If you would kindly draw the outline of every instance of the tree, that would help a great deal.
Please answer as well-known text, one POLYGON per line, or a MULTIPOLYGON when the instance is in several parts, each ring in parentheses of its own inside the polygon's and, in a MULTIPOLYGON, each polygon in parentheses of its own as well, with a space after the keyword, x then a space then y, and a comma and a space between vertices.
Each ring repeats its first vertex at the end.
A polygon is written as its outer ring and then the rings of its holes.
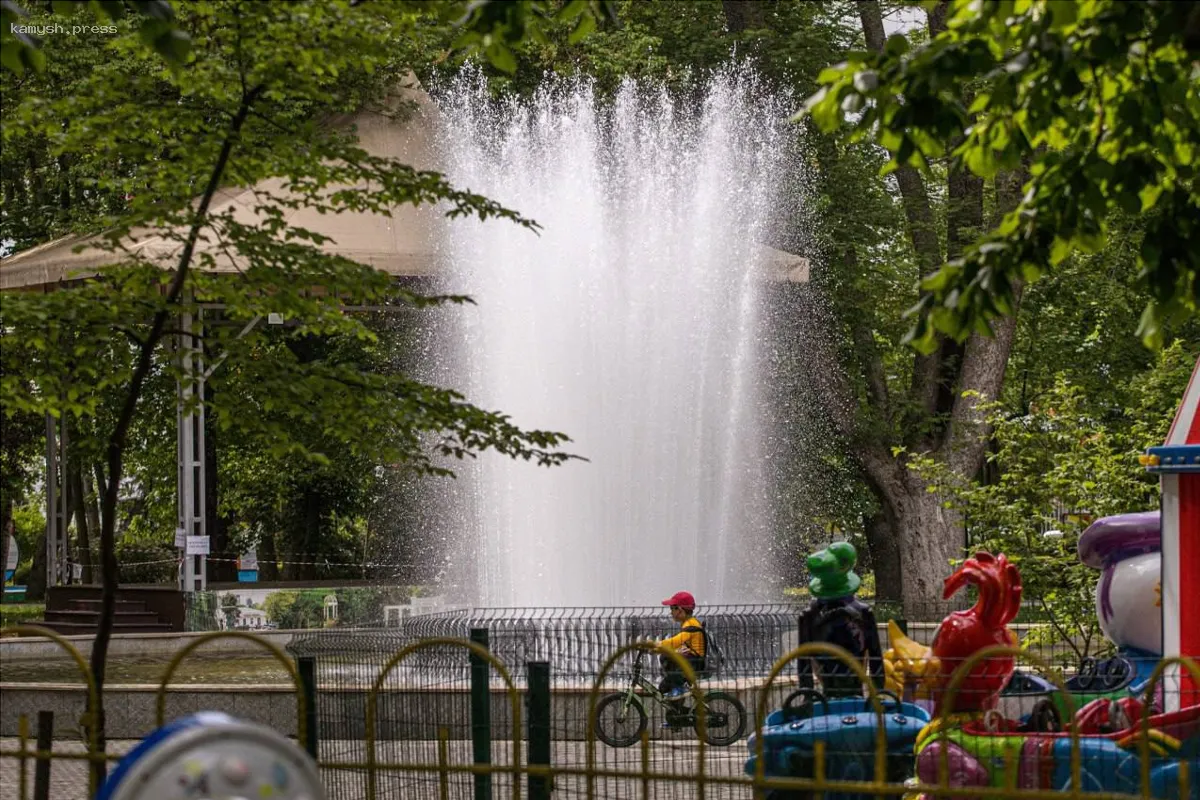
POLYGON ((988 483, 963 479, 929 456, 914 457, 912 466, 940 496, 944 506, 970 518, 972 528, 981 531, 979 547, 1008 554, 1021 571, 1025 597, 1035 603, 1050 622, 1053 640, 1067 643, 1078 662, 1095 651, 1099 631, 1094 596, 1098 573, 1080 563, 1076 550, 1077 537, 1092 519, 1119 513, 1152 509, 1158 506, 1159 482, 1155 477, 1131 466, 1146 447, 1163 441, 1175 413, 1174 399, 1183 395, 1198 351, 1178 341, 1162 351, 1153 368, 1128 380, 1125 389, 1130 403, 1117 417, 1097 418, 1094 399, 1060 372, 1055 384, 1022 413, 1012 414, 1000 403, 989 406, 996 446, 987 458, 999 477, 988 483), (1059 538, 1042 535, 1051 528, 1060 531, 1059 538))
MULTIPOLYGON (((369 154, 322 123, 325 116, 376 98, 405 65, 399 61, 428 10, 423 4, 327 2, 282 5, 233 1, 190 4, 182 9, 178 27, 195 45, 176 70, 155 70, 155 57, 131 31, 104 46, 126 58, 97 63, 65 92, 38 85, 12 96, 5 107, 4 141, 43 142, 54 155, 86 153, 101 174, 89 179, 97 189, 137 188, 118 215, 102 219, 113 266, 76 290, 6 298, 0 321, 6 343, 19 341, 31 351, 21 374, 0 377, 0 401, 6 414, 27 413, 93 419, 108 391, 119 391, 119 411, 107 433, 101 507, 102 618, 92 650, 92 671, 102 691, 117 591, 116 512, 129 438, 147 383, 157 369, 184 381, 191 380, 160 353, 177 315, 196 311, 199 300, 223 305, 226 318, 243 324, 275 313, 294 323, 295 334, 373 339, 360 319, 342 312, 342 304, 435 303, 398 288, 384 274, 320 249, 330 239, 287 223, 289 212, 302 206, 328 213, 384 213, 400 204, 445 203, 449 215, 499 219, 533 228, 535 223, 480 196, 451 187, 441 176, 369 154), (250 187, 268 178, 281 178, 284 191, 260 191, 253 225, 212 204, 221 187, 250 187), (149 234, 176 244, 177 259, 165 268, 136 250, 136 241, 149 234), (219 258, 231 258, 241 271, 233 280, 209 274, 219 258), (120 177, 102 177, 106 165, 120 177)), ((519 430, 504 415, 470 406, 459 395, 403 377, 366 374, 323 362, 268 364, 252 359, 262 337, 213 327, 202 333, 204 348, 257 379, 264 407, 278 409, 292 426, 317 421, 349 447, 373 446, 378 459, 431 473, 447 473, 433 455, 462 458, 485 448, 552 466, 569 457, 557 449, 566 439, 559 433, 519 430)), ((543 2, 473 5, 467 36, 503 62, 504 47, 538 28, 528 15, 548 7, 543 2)), ((222 432, 253 428, 255 415, 218 405, 210 413, 222 432)), ((278 424, 270 428, 273 449, 322 459, 278 424)), ((102 694, 89 719, 103 747, 105 720, 102 694)), ((577 16, 599 6, 573 2, 563 8, 577 16)), ((198 336, 183 335, 183 347, 198 347, 198 336)), ((103 777, 104 765, 97 762, 92 780, 103 777)))
POLYGON ((276 591, 267 596, 264 602, 263 609, 269 621, 284 629, 296 627, 293 623, 292 609, 300 597, 300 593, 295 591, 276 591))
MULTIPOLYGON (((15 534, 14 511, 25 502, 32 483, 32 465, 38 454, 39 444, 44 436, 44 424, 36 415, 28 413, 10 415, 0 427, 0 568, 7 563, 10 534, 15 534)), ((0 381, 4 376, 20 371, 16 364, 21 354, 19 348, 5 349, 0 354, 0 381)), ((26 592, 30 599, 40 599, 40 595, 26 592)), ((31 549, 22 551, 27 555, 33 554, 31 549)))
POLYGON ((226 593, 220 596, 220 608, 225 621, 225 629, 232 630, 236 628, 239 617, 238 603, 238 599, 236 595, 232 593, 226 593))
MULTIPOLYGON (((976 406, 977 396, 1018 402, 1005 395, 1007 364, 1017 343, 1022 389, 1036 392, 1054 384, 1051 372, 1067 363, 1080 365, 1071 378, 1095 388, 1094 396, 1114 402, 1113 389, 1147 364, 1149 353, 1135 352, 1120 342, 1121 331, 1133 331, 1121 309, 1144 302, 1144 293, 1110 276, 1126 264, 1126 253, 1140 242, 1140 219, 1119 220, 1124 235, 1091 259, 1068 259, 1060 271, 1071 279, 1034 287, 1032 314, 998 324, 995 340, 976 334, 962 344, 941 335, 937 351, 921 359, 896 346, 904 334, 903 311, 919 299, 913 287, 919 277, 952 257, 1017 202, 1021 170, 1001 170, 984 182, 949 160, 930 162, 928 170, 894 169, 886 185, 874 177, 888 158, 866 135, 851 140, 822 132, 808 116, 803 123, 813 170, 808 197, 812 234, 794 244, 820 265, 812 272, 817 298, 804 298, 796 309, 796 338, 801 374, 809 385, 799 387, 801 406, 823 405, 834 425, 822 441, 822 461, 806 460, 804 493, 811 493, 833 470, 835 452, 844 447, 848 462, 875 493, 879 510, 873 517, 863 503, 852 504, 869 516, 865 529, 882 597, 900 596, 902 559, 906 576, 923 569, 928 576, 925 593, 905 580, 910 602, 936 597, 949 559, 959 556, 963 525, 952 509, 940 508, 921 479, 906 468, 912 452, 932 454, 967 478, 977 474, 989 442, 987 418, 976 406), (930 539, 939 552, 928 554, 930 539)), ((761 65, 805 92, 816 88, 817 72, 851 46, 839 10, 813 15, 801 40, 781 5, 770 10, 754 51, 761 65)), ((853 5, 865 44, 877 50, 885 46, 882 21, 890 6, 866 2, 853 5)), ((931 4, 930 33, 942 31, 948 6, 931 4)), ((985 91, 986 85, 979 81, 967 91, 985 91)), ((909 31, 909 39, 920 41, 919 31, 909 31)))
POLYGON ((1148 345, 1161 346, 1163 325, 1195 314, 1200 297, 1199 196, 1196 149, 1200 144, 1200 93, 1193 71, 1200 48, 1200 3, 1163 1, 1062 3, 1037 0, 1029 2, 999 2, 936 4, 947 20, 939 36, 913 51, 905 37, 896 34, 883 43, 880 29, 870 53, 851 53, 846 64, 822 74, 823 88, 807 101, 807 114, 827 131, 849 120, 856 137, 873 137, 893 155, 889 165, 903 182, 905 170, 948 155, 952 168, 985 178, 1032 161, 1031 177, 1019 201, 992 233, 980 237, 924 279, 909 338, 926 354, 939 348, 939 332, 961 342, 1016 312, 1022 284, 1057 266, 1074 251, 1095 252, 1103 245, 1111 212, 1142 213, 1146 230, 1138 256, 1139 278, 1148 295, 1138 332, 1148 345))
MULTIPOLYGON (((817 274, 814 283, 822 313, 813 313, 809 338, 815 349, 813 369, 822 404, 879 502, 879 514, 866 529, 875 564, 898 564, 898 571, 878 575, 881 595, 899 595, 912 614, 939 598, 942 581, 951 561, 959 557, 964 543, 961 520, 940 506, 919 476, 907 469, 908 452, 932 453, 958 475, 973 476, 982 464, 987 438, 986 421, 978 408, 978 397, 999 398, 1016 323, 1010 319, 994 338, 977 336, 961 343, 943 337, 934 352, 906 357, 894 348, 898 304, 917 275, 954 256, 1001 210, 1014 204, 1019 177, 1005 172, 990 186, 954 165, 926 175, 906 165, 894 172, 907 242, 890 241, 881 249, 868 240, 837 236, 825 253, 831 268, 817 274), (943 182, 944 194, 931 188, 933 182, 943 182)), ((842 149, 844 145, 821 141, 817 152, 823 168, 820 181, 838 180, 848 163, 870 164, 871 154, 842 149)), ((856 5, 867 47, 878 53, 885 47, 880 3, 863 0, 856 5)), ((938 34, 942 19, 936 8, 929 16, 930 34, 938 34)))

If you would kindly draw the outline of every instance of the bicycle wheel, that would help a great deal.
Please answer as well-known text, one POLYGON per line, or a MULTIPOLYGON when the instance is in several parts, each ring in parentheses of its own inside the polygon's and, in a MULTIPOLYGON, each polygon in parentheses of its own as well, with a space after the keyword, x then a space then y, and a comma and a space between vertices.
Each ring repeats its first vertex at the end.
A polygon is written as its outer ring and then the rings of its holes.
MULTIPOLYGON (((728 746, 739 740, 744 732, 746 724, 746 712, 744 706, 733 694, 717 691, 705 695, 703 699, 707 712, 704 734, 706 743, 716 746, 728 746)), ((698 716, 694 724, 698 735, 702 734, 698 716)))
POLYGON ((595 730, 597 737, 606 744, 613 747, 628 747, 639 741, 642 733, 647 728, 647 716, 640 704, 630 699, 627 693, 613 693, 602 698, 597 704, 595 730))

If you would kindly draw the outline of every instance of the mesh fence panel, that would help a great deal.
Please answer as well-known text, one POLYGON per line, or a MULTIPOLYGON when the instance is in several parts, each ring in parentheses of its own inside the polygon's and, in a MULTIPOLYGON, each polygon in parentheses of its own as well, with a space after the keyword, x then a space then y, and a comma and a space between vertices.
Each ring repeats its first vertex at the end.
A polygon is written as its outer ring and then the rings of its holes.
MULTIPOLYGON (((680 629, 661 608, 590 608, 556 609, 507 608, 499 609, 465 609, 405 618, 396 628, 343 631, 316 631, 296 637, 288 647, 296 655, 317 658, 318 716, 323 760, 351 762, 363 754, 366 690, 392 656, 413 642, 443 637, 467 639, 475 629, 487 630, 489 650, 505 665, 521 698, 523 720, 528 718, 525 700, 530 662, 548 662, 551 676, 550 733, 553 765, 583 768, 587 762, 588 714, 595 682, 609 657, 633 641, 669 637, 680 629)), ((437 764, 439 731, 449 739, 443 753, 449 763, 471 763, 469 658, 463 648, 439 646, 415 650, 390 672, 379 698, 378 760, 437 764)), ((744 706, 734 723, 742 733, 730 746, 709 748, 710 773, 739 775, 745 760, 744 736, 750 732, 756 689, 775 661, 796 644, 797 605, 775 605, 709 607, 702 614, 707 634, 725 656, 720 673, 700 682, 703 690, 729 693, 744 706)), ((692 774, 697 766, 697 735, 692 724, 667 728, 663 703, 646 702, 647 729, 651 742, 648 757, 653 769, 672 774, 692 774)), ((511 763, 512 716, 509 696, 494 669, 490 681, 493 764, 511 763)), ((594 764, 601 769, 637 769, 643 757, 639 747, 615 748, 596 741, 594 764)), ((633 653, 614 662, 597 696, 628 689, 632 678, 633 653)), ((411 775, 378 785, 379 797, 405 797, 424 788, 435 797, 440 787, 431 773, 432 783, 423 787, 411 775)), ((639 781, 597 778, 600 797, 642 796, 639 781)), ((348 770, 337 769, 330 800, 360 798, 364 779, 351 782, 348 770)), ((586 788, 584 778, 558 777, 554 796, 582 796, 586 788)), ((450 797, 473 797, 473 777, 463 774, 448 777, 450 797)), ((651 796, 691 796, 692 788, 664 783, 651 796)), ((654 685, 662 678, 659 665, 653 658, 644 675, 654 685)), ((507 776, 495 776, 493 790, 500 793, 507 776)), ((522 741, 522 761, 529 755, 522 741)), ((523 721, 520 736, 528 735, 523 721)))

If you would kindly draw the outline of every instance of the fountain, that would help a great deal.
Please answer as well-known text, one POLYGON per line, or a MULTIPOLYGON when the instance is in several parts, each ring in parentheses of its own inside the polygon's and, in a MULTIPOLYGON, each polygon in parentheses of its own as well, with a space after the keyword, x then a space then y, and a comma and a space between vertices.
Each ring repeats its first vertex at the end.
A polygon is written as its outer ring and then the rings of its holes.
POLYGON ((777 210, 795 131, 786 127, 787 108, 768 98, 749 74, 733 68, 710 79, 700 97, 686 102, 627 82, 609 102, 598 102, 593 85, 580 81, 554 83, 527 100, 492 101, 480 76, 467 74, 442 91, 441 162, 452 180, 537 220, 538 234, 506 222, 449 221, 441 252, 450 290, 471 295, 479 305, 455 308, 444 320, 443 379, 480 405, 504 410, 520 425, 562 431, 574 438, 569 450, 588 459, 548 470, 489 453, 462 469, 447 511, 462 534, 450 572, 461 579, 467 602, 493 606, 650 605, 684 587, 706 604, 753 601, 765 589, 771 512, 765 464, 763 398, 757 377, 764 332, 760 286, 767 259, 780 254, 760 245, 777 210))

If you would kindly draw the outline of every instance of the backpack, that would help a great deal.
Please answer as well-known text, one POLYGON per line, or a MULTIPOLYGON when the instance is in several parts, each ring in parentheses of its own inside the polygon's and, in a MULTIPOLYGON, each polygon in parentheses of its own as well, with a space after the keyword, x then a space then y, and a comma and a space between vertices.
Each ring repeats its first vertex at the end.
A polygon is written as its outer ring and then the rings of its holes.
POLYGON ((703 659, 703 664, 697 675, 698 678, 706 678, 719 674, 725 666, 726 662, 725 654, 706 627, 702 621, 700 627, 690 626, 680 629, 686 632, 700 632, 704 642, 705 653, 703 659))

